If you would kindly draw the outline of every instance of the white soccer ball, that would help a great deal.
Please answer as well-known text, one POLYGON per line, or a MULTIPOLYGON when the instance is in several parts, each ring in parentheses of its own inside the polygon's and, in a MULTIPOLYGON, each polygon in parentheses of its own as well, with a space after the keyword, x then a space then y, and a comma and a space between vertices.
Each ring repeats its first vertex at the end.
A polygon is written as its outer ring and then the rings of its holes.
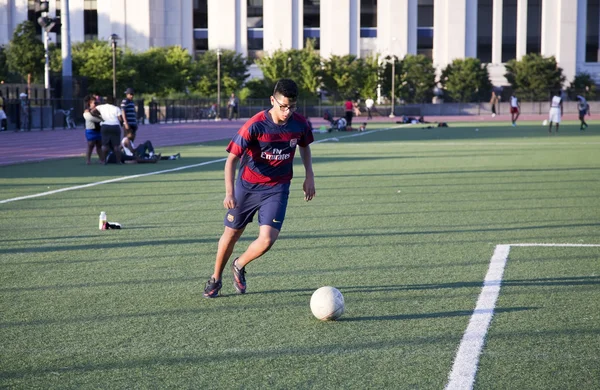
POLYGON ((312 294, 310 302, 310 307, 313 314, 316 318, 323 321, 336 320, 344 313, 345 305, 343 296, 339 290, 330 286, 325 286, 318 289, 312 294))
POLYGON ((542 124, 544 126, 546 126, 548 124, 548 120, 544 120, 542 124))

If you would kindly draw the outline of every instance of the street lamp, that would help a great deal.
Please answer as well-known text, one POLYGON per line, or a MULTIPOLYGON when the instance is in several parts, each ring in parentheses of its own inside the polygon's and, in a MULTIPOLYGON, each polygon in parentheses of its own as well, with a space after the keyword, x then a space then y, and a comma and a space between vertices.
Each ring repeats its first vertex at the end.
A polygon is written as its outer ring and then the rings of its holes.
POLYGON ((220 88, 220 68, 221 66, 220 61, 222 52, 218 48, 216 53, 217 55, 217 111, 215 119, 215 121, 221 121, 220 114, 221 93, 220 88))
POLYGON ((117 40, 121 39, 119 38, 118 34, 111 34, 110 38, 112 50, 113 82, 113 102, 116 102, 117 95, 116 90, 116 58, 117 40))
MULTIPOLYGON (((391 118, 395 118, 394 112, 395 108, 394 109, 395 99, 395 71, 396 55, 392 54, 388 54, 384 56, 379 60, 383 63, 391 63, 392 65, 392 75, 391 98, 391 111, 389 117, 391 118)), ((378 85, 378 90, 379 92, 380 85, 378 85)))
POLYGON ((392 96, 391 103, 391 111, 389 117, 391 118, 395 118, 394 112, 395 96, 395 67, 396 59, 395 55, 392 55, 392 81, 391 98, 392 96))

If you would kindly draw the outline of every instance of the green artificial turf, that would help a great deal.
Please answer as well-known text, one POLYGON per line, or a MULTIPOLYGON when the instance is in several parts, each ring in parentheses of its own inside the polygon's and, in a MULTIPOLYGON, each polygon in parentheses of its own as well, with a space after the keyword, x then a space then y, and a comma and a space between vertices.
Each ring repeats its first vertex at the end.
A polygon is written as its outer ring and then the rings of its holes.
MULTIPOLYGON (((85 166, 83 157, 0 167, 0 201, 122 177, 205 163, 201 166, 135 178, 0 204, 0 388, 281 388, 403 388, 440 389, 445 386, 458 348, 476 303, 496 244, 524 243, 600 244, 600 137, 595 123, 584 133, 574 124, 564 124, 559 135, 550 136, 541 124, 521 123, 516 128, 489 123, 471 123, 442 128, 368 124, 369 133, 320 133, 312 149, 318 196, 309 203, 302 201, 303 168, 298 155, 287 214, 280 238, 270 252, 247 267, 248 294, 235 296, 228 268, 220 298, 202 299, 203 286, 212 272, 217 243, 223 228, 223 166, 225 141, 162 149, 163 154, 181 152, 183 159, 153 165, 85 166), (311 292, 324 285, 336 286, 345 296, 346 312, 337 322, 319 322, 309 310, 311 292), (123 230, 98 231, 99 211, 123 225, 123 230)), ((478 370, 474 388, 518 388, 538 389, 594 388, 600 381, 600 247, 511 247, 503 283, 478 370)), ((234 254, 240 254, 259 232, 256 222, 248 227, 234 254)))

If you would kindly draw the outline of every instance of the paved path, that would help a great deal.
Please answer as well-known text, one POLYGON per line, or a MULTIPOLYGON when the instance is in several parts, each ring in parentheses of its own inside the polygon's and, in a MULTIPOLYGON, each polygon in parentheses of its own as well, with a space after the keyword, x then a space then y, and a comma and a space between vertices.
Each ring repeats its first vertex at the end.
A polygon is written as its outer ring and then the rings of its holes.
MULTIPOLYGON (((85 152, 86 144, 84 130, 79 128, 74 130, 61 129, 25 132, 14 132, 10 131, 0 133, 0 165, 6 165, 25 162, 40 161, 48 159, 83 156, 85 152)), ((231 138, 245 121, 241 120, 215 122, 211 121, 149 125, 142 125, 138 131, 138 141, 150 140, 157 149, 161 147, 190 144, 231 138)), ((510 123, 510 115, 500 115, 495 117, 476 115, 472 116, 453 116, 425 117, 429 122, 474 122, 478 121, 510 123)), ((354 121, 354 127, 363 122, 374 123, 391 122, 400 121, 401 117, 392 118, 386 117, 375 117, 368 122, 365 117, 356 117, 354 121)), ((548 115, 522 115, 518 121, 527 121, 532 120, 542 122, 548 115)), ((317 128, 328 123, 321 118, 311 118, 314 127, 317 128)), ((566 120, 577 120, 576 114, 568 114, 562 118, 566 120)))

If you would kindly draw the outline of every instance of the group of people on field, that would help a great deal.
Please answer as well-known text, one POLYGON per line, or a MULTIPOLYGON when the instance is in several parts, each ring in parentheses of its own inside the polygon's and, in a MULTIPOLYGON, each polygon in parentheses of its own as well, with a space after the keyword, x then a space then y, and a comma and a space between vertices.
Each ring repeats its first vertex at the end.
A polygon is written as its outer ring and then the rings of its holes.
MULTIPOLYGON (((562 93, 561 91, 556 91, 550 100, 549 117, 544 123, 548 122, 548 126, 549 133, 552 133, 553 124, 555 126, 556 132, 558 132, 562 116, 564 111, 562 93)), ((577 105, 580 123, 580 131, 585 130, 588 126, 585 120, 585 115, 591 115, 589 103, 587 101, 584 96, 577 95, 578 104, 577 105)), ((520 102, 516 95, 512 94, 510 97, 510 110, 512 127, 515 127, 520 114, 520 102)), ((492 90, 492 96, 490 101, 492 117, 496 117, 496 107, 500 99, 496 92, 492 90)))
POLYGON ((154 147, 149 140, 136 147, 134 143, 138 127, 137 114, 135 104, 133 100, 135 92, 131 87, 125 91, 125 97, 119 106, 114 105, 112 99, 108 98, 105 104, 97 95, 89 95, 84 98, 85 110, 83 116, 85 120, 85 134, 87 142, 86 157, 86 163, 91 165, 91 157, 95 148, 100 163, 104 164, 113 163, 117 164, 130 163, 155 163, 161 160, 171 160, 180 158, 180 153, 172 156, 163 156, 159 153, 155 153, 154 147), (121 126, 124 130, 124 137, 121 138, 121 126))

